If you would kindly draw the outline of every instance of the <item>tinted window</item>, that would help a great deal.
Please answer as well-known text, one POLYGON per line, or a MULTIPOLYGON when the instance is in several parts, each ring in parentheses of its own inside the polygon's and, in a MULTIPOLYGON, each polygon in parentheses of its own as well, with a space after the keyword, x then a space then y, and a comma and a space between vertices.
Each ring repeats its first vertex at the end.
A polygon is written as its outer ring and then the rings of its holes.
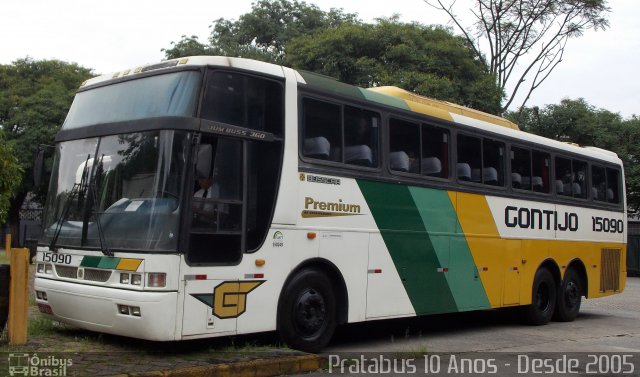
POLYGON ((458 135, 457 142, 458 161, 457 166, 457 171, 458 179, 498 186, 503 186, 504 182, 504 144, 490 139, 484 139, 463 135, 458 135))
POLYGON ((482 165, 481 139, 460 134, 457 136, 457 176, 459 180, 468 181, 481 182, 480 170, 482 165))
POLYGON ((199 72, 190 71, 165 74, 126 81, 80 92, 76 95, 62 128, 64 130, 102 123, 117 122, 165 116, 181 116, 190 117, 194 115, 200 86, 201 76, 199 72))
POLYGON ((483 156, 482 179, 483 183, 491 185, 500 186, 504 186, 504 144, 500 142, 488 139, 484 139, 483 144, 483 156))
POLYGON ((380 118, 378 114, 373 112, 348 106, 344 107, 344 138, 345 142, 344 159, 344 163, 366 166, 378 166, 378 139, 380 122, 380 118))
POLYGON ((237 73, 216 71, 208 73, 205 96, 201 113, 203 118, 236 126, 280 134, 283 128, 283 86, 278 82, 237 73))
POLYGON ((304 138, 302 148, 304 157, 317 159, 335 161, 339 162, 342 161, 342 150, 341 109, 338 105, 306 98, 303 102, 303 108, 304 138))
POLYGON ((390 169, 403 172, 420 173, 420 128, 418 124, 396 119, 390 119, 389 125, 390 129, 390 156, 389 154, 390 169))
POLYGON ((555 176, 556 193, 559 195, 580 198, 587 198, 586 182, 587 180, 586 174, 587 170, 587 166, 586 162, 579 160, 573 160, 566 158, 556 157, 555 162, 556 163, 555 176))
POLYGON ((449 131, 440 128, 427 125, 422 125, 422 147, 421 170, 422 174, 435 177, 448 178, 449 140, 449 131))
POLYGON ((347 164, 374 167, 378 166, 379 154, 380 117, 378 113, 349 106, 342 106, 326 102, 305 98, 303 102, 303 136, 301 148, 303 157, 339 162, 347 164))
POLYGON ((532 189, 537 192, 550 193, 550 155, 546 153, 534 150, 533 149, 532 156, 532 189))

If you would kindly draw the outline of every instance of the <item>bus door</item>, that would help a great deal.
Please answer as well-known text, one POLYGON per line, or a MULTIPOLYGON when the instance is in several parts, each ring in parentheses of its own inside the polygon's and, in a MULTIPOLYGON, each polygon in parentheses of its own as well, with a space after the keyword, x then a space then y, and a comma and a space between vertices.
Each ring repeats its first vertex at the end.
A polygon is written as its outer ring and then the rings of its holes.
POLYGON ((236 333, 236 318, 240 313, 238 302, 239 280, 235 266, 240 263, 245 249, 247 220, 245 170, 244 141, 203 135, 201 143, 194 154, 195 164, 191 207, 188 244, 184 279, 185 293, 183 323, 183 336, 211 333, 236 333))
POLYGON ((247 280, 238 267, 245 253, 257 251, 261 247, 270 227, 276 196, 281 164, 282 143, 278 141, 272 142, 255 141, 209 135, 203 135, 194 155, 195 165, 190 212, 187 216, 186 265, 183 269, 185 289, 183 335, 192 335, 211 332, 218 333, 236 331, 236 318, 244 313, 247 294, 261 285, 264 280, 247 280))

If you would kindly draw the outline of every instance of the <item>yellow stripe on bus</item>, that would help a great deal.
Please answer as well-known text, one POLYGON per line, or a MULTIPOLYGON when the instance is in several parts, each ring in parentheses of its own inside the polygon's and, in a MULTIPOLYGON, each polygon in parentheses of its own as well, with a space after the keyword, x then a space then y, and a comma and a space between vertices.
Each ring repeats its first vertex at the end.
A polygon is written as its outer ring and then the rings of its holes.
MULTIPOLYGON (((588 275, 588 294, 589 298, 606 296, 617 292, 600 292, 601 255, 603 249, 621 249, 621 264, 626 262, 626 244, 605 242, 523 239, 505 239, 501 238, 486 199, 484 195, 455 192, 450 191, 449 196, 455 208, 462 233, 469 247, 490 304, 493 307, 530 304, 533 279, 538 268, 546 259, 552 259, 559 267, 561 275, 566 271, 566 267, 578 256, 582 262, 588 275)), ((624 290, 624 276, 626 269, 622 267, 620 277, 620 291, 624 290)))
POLYGON ((123 259, 125 258, 121 259, 116 268, 116 269, 120 270, 133 271, 137 271, 137 270, 142 262, 142 259, 123 259))

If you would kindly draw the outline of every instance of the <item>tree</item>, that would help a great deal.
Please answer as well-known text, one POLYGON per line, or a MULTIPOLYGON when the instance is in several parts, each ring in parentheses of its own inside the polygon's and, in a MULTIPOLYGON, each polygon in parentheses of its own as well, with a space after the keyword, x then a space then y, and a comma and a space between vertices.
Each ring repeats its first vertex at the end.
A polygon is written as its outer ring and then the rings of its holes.
POLYGON ((525 106, 533 91, 539 87, 562 60, 564 51, 569 39, 580 36, 588 29, 604 29, 609 25, 604 13, 609 11, 606 0, 473 0, 474 5, 470 11, 473 18, 472 27, 465 27, 455 8, 456 0, 423 0, 429 5, 446 13, 457 28, 473 47, 475 55, 481 60, 487 54, 489 70, 495 75, 499 89, 505 91, 509 88, 503 110, 509 108, 521 90, 525 90, 525 97, 520 106, 525 106))
POLYGON ((331 9, 328 13, 304 2, 281 0, 262 0, 254 3, 252 11, 241 16, 238 21, 219 19, 215 21, 209 45, 200 44, 195 37, 184 37, 171 48, 164 51, 167 58, 186 56, 193 52, 218 55, 250 58, 312 71, 335 77, 346 83, 363 86, 395 85, 411 91, 431 97, 464 104, 471 107, 493 113, 499 112, 502 93, 495 85, 495 79, 474 55, 471 47, 464 38, 454 37, 444 28, 399 23, 397 18, 380 19, 374 24, 365 24, 357 19, 357 14, 344 13, 340 10, 331 9))
MULTIPOLYGON (((52 144, 56 133, 63 123, 75 92, 81 83, 92 76, 91 70, 76 65, 55 60, 35 61, 29 58, 14 61, 11 65, 0 65, 0 126, 4 131, 6 138, 13 146, 14 153, 22 170, 21 183, 11 200, 8 218, 15 234, 19 220, 19 211, 26 196, 32 187, 30 175, 35 152, 40 144, 52 144)), ((37 193, 36 200, 42 201, 48 182, 44 182, 37 193)))
POLYGON ((282 64, 285 53, 285 47, 289 41, 297 36, 305 34, 312 34, 317 31, 329 28, 333 28, 342 23, 358 23, 356 14, 345 13, 341 10, 332 9, 328 12, 324 12, 314 5, 309 5, 304 2, 283 0, 260 0, 252 4, 252 11, 243 15, 237 21, 220 18, 214 21, 208 47, 199 43, 196 37, 184 37, 177 43, 172 42, 173 48, 164 50, 167 59, 188 56, 195 52, 199 54, 241 57, 282 64))
POLYGON ((203 44, 198 41, 198 37, 194 35, 189 37, 182 35, 181 40, 177 42, 171 42, 172 47, 168 49, 161 49, 161 51, 165 53, 165 57, 168 59, 173 59, 181 57, 189 56, 208 55, 212 55, 209 47, 203 44))
POLYGON ((20 184, 22 176, 22 170, 18 161, 14 154, 13 148, 6 142, 2 129, 0 129, 0 224, 4 224, 6 220, 10 204, 10 199, 14 194, 15 191, 20 184))
POLYGON ((491 113, 499 112, 502 94, 495 84, 494 78, 486 69, 483 63, 477 60, 464 38, 455 37, 446 28, 400 23, 396 17, 387 19, 378 19, 376 24, 342 24, 335 28, 294 38, 287 46, 286 64, 293 67, 320 73, 350 84, 366 87, 393 85, 422 95, 458 103, 491 113))
POLYGON ((506 117, 518 124, 522 130, 557 140, 576 143, 583 146, 593 146, 613 151, 618 154, 625 167, 625 178, 627 189, 627 199, 629 208, 637 212, 640 207, 640 146, 637 142, 640 138, 640 119, 634 117, 629 120, 623 120, 619 114, 602 109, 598 109, 589 104, 583 99, 572 100, 564 99, 560 104, 548 105, 541 109, 537 107, 523 107, 518 111, 506 113, 506 117))

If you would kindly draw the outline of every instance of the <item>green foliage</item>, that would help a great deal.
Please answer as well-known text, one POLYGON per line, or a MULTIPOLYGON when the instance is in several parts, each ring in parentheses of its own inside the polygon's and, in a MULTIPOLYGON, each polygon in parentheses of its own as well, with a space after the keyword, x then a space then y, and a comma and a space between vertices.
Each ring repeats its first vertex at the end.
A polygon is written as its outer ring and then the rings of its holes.
POLYGON ((22 170, 11 145, 8 144, 1 129, 0 130, 0 224, 5 223, 10 205, 10 199, 20 184, 22 176, 22 170))
MULTIPOLYGON (((0 125, 3 129, 7 140, 13 145, 14 155, 18 159, 22 172, 21 182, 12 201, 10 215, 16 213, 31 185, 30 173, 34 155, 39 144, 53 144, 55 135, 64 121, 76 90, 82 82, 92 76, 90 70, 77 65, 54 60, 35 61, 29 58, 16 61, 9 65, 0 65, 0 125)), ((45 182, 41 187, 46 187, 49 182, 45 182)), ((43 197, 41 190, 39 198, 43 197)), ((8 219, 13 222, 18 219, 8 219)))
POLYGON ((304 35, 294 39, 287 46, 286 64, 296 68, 303 69, 334 77, 346 83, 367 87, 393 85, 426 96, 461 104, 491 113, 497 113, 500 108, 501 93, 496 86, 494 77, 490 75, 482 62, 474 58, 473 52, 462 38, 453 36, 446 28, 401 23, 395 18, 377 20, 377 24, 346 24, 311 35, 304 35))
POLYGON ((171 42, 172 47, 168 49, 161 49, 161 51, 165 53, 165 57, 168 59, 173 59, 188 56, 211 55, 209 47, 199 42, 197 36, 193 36, 187 37, 186 35, 182 35, 181 40, 177 42, 171 42))
POLYGON ((184 37, 177 43, 172 42, 173 48, 164 50, 167 59, 193 55, 218 55, 248 58, 281 64, 285 53, 285 46, 292 39, 300 35, 313 33, 321 29, 333 28, 342 23, 348 22, 352 23, 357 21, 355 14, 344 13, 340 10, 332 9, 328 12, 324 12, 314 5, 309 5, 304 2, 283 0, 259 0, 253 4, 251 12, 241 15, 238 21, 221 18, 214 21, 208 47, 199 43, 196 37, 184 37))
POLYGON ((625 177, 627 189, 627 199, 629 208, 636 211, 640 208, 640 144, 636 141, 640 140, 640 119, 634 117, 628 120, 623 120, 619 114, 602 109, 598 109, 589 104, 583 99, 572 100, 566 98, 556 105, 548 105, 541 109, 537 107, 525 108, 518 112, 508 112, 506 117, 518 124, 522 130, 557 140, 576 143, 583 146, 593 146, 613 151, 618 154, 625 166, 625 177))
POLYGON ((463 37, 455 37, 445 28, 400 23, 396 17, 380 19, 374 24, 363 23, 357 19, 357 14, 351 14, 335 9, 325 12, 314 5, 308 5, 304 2, 281 0, 260 0, 253 4, 251 12, 241 15, 238 21, 219 19, 214 22, 209 45, 200 44, 196 37, 183 36, 181 41, 172 44, 172 48, 164 50, 167 59, 202 54, 242 57, 286 65, 331 76, 347 83, 366 87, 385 85, 393 85, 430 97, 458 103, 491 113, 499 113, 502 92, 495 83, 495 78, 488 70, 482 60, 475 57, 472 46, 463 37))

